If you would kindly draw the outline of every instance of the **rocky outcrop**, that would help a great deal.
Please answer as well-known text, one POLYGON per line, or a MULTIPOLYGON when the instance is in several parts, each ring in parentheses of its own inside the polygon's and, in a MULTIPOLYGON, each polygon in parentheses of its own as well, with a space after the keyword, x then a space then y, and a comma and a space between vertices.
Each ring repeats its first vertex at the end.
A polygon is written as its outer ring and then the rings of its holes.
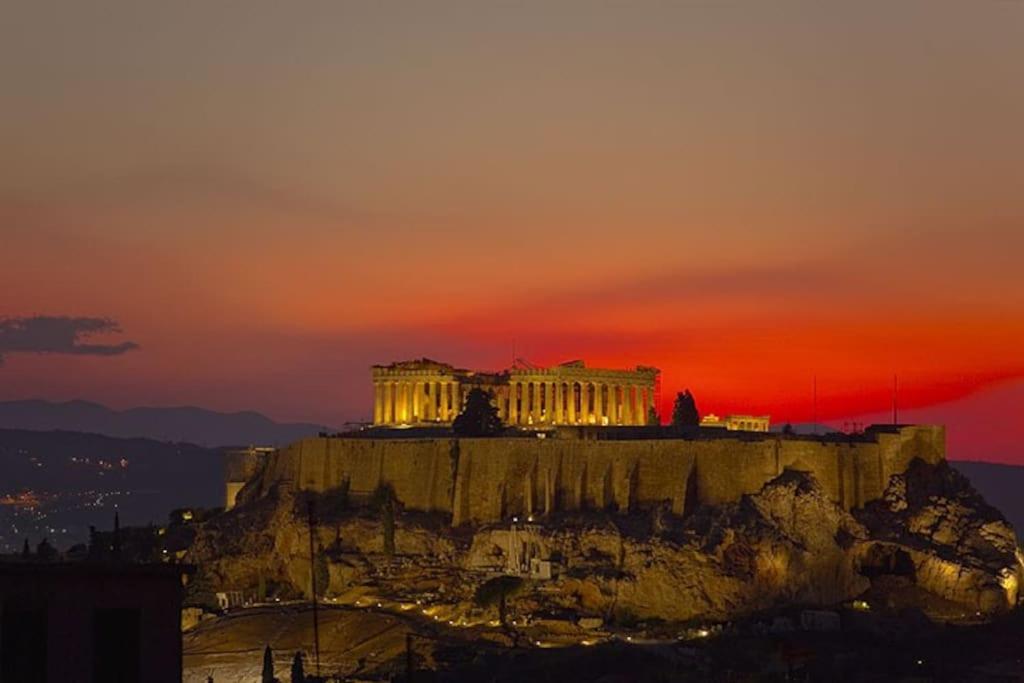
POLYGON ((810 472, 787 470, 736 502, 700 507, 684 518, 672 514, 670 503, 625 515, 593 510, 501 525, 452 528, 443 514, 398 509, 394 519, 393 556, 385 542, 387 506, 348 507, 342 495, 274 490, 208 522, 198 535, 187 559, 200 567, 204 585, 290 597, 308 594, 311 574, 305 499, 315 499, 319 519, 314 529, 327 595, 341 599, 370 591, 408 601, 442 602, 469 614, 474 589, 487 578, 533 558, 550 561, 555 567, 553 579, 538 581, 516 598, 521 615, 559 611, 608 623, 657 618, 665 620, 728 619, 759 610, 786 605, 833 605, 861 596, 877 578, 894 576, 971 610, 994 612, 1015 604, 1021 567, 1012 528, 948 465, 918 462, 891 480, 881 501, 850 513, 837 504, 810 472))
POLYGON ((857 512, 858 518, 864 523, 877 547, 862 555, 862 562, 869 573, 878 566, 880 557, 885 562, 898 562, 901 557, 909 560, 899 572, 912 578, 917 585, 942 597, 983 612, 1001 611, 1016 605, 1022 572, 1021 556, 1013 529, 998 510, 987 504, 964 476, 943 462, 932 466, 915 460, 903 474, 893 476, 883 498, 857 512))

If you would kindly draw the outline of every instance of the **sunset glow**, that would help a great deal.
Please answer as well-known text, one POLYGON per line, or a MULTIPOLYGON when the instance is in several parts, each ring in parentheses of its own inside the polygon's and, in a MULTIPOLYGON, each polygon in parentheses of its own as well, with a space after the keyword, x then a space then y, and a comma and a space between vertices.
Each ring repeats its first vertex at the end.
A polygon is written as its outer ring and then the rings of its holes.
POLYGON ((0 398, 91 399, 115 406, 192 404, 337 425, 370 417, 370 364, 426 356, 461 366, 500 369, 519 356, 541 366, 582 357, 592 366, 662 368, 661 413, 666 416, 673 393, 689 387, 703 412, 771 414, 773 422, 842 421, 890 415, 893 375, 899 376, 899 406, 907 418, 948 421, 951 458, 1024 461, 1007 439, 1024 404, 1024 135, 1022 4, 999 2, 979 12, 958 4, 894 5, 881 17, 864 7, 668 5, 648 14, 582 3, 469 13, 468 4, 414 5, 320 3, 301 13, 262 1, 250 20, 224 4, 170 3, 157 21, 124 2, 105 12, 72 5, 58 20, 19 2, 0 27, 0 73, 8 98, 0 134, 0 314, 110 317, 123 331, 96 337, 104 343, 137 342, 140 348, 114 357, 0 351, 0 398), (971 434, 977 452, 957 451, 971 434))

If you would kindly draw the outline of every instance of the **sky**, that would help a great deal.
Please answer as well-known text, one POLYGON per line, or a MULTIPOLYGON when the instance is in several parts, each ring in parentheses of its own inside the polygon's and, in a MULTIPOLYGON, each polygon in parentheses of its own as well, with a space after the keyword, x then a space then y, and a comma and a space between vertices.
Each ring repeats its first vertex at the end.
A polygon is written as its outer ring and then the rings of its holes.
POLYGON ((1024 450, 1012 439, 1024 399, 1024 2, 431 2, 60 2, 11 0, 0 25, 0 279, 0 398, 90 399, 116 407, 192 404, 335 425, 366 418, 372 409, 369 364, 425 356, 472 368, 501 369, 516 355, 540 366, 580 358, 599 366, 654 365, 662 369, 662 411, 678 389, 691 388, 702 412, 771 414, 774 422, 842 421, 890 415, 892 375, 899 375, 901 416, 947 423, 952 457, 1024 463, 1024 450))

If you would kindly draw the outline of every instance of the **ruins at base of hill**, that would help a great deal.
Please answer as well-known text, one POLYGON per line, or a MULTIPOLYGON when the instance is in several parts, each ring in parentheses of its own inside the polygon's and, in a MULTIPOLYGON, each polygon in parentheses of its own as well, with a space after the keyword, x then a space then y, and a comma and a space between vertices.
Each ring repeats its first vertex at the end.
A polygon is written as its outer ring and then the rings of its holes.
POLYGON ((478 586, 498 574, 519 574, 526 587, 508 602, 510 612, 536 624, 542 615, 568 614, 575 623, 628 623, 637 619, 727 619, 783 605, 832 605, 864 597, 898 606, 902 598, 879 597, 882 588, 929 596, 929 607, 949 615, 999 612, 1015 606, 1022 567, 1012 527, 945 463, 942 427, 881 425, 862 434, 821 437, 693 431, 684 436, 654 426, 633 429, 571 428, 546 434, 463 439, 438 434, 400 438, 386 431, 303 440, 264 458, 238 496, 238 506, 201 526, 187 558, 201 568, 195 590, 235 591, 252 599, 309 596, 311 583, 307 503, 316 507, 317 570, 327 599, 345 602, 377 596, 430 610, 456 622, 494 618, 473 600, 478 586))

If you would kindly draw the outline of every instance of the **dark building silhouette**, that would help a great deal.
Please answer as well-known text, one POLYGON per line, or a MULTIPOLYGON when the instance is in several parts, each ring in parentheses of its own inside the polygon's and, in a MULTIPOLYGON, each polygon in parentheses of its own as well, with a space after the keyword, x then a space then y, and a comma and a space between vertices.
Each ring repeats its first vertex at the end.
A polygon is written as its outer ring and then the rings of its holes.
POLYGON ((70 563, 14 562, 0 562, 0 683, 180 683, 182 674, 181 606, 186 569, 179 565, 158 564, 70 563))

